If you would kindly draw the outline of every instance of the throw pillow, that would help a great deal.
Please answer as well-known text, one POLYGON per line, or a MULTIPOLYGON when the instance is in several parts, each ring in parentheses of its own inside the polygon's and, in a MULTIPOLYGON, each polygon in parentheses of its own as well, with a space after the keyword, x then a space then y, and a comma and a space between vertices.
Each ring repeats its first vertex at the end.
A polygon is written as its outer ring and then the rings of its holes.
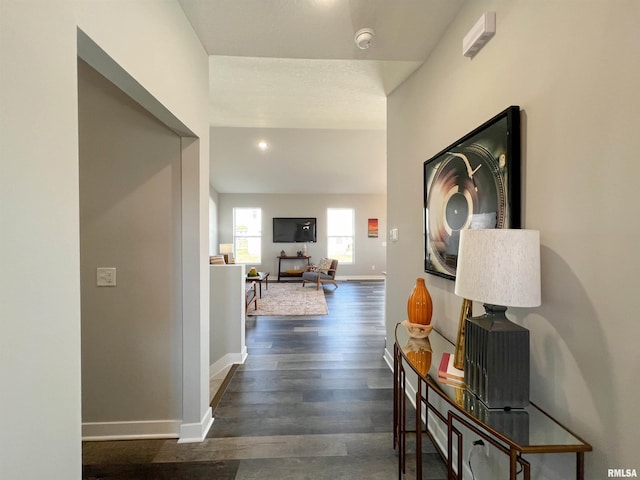
POLYGON ((317 270, 321 272, 326 274, 330 268, 331 266, 332 260, 328 258, 322 258, 319 263, 317 270))
POLYGON ((210 264, 213 265, 225 265, 226 263, 223 255, 212 255, 214 256, 210 256, 210 264))

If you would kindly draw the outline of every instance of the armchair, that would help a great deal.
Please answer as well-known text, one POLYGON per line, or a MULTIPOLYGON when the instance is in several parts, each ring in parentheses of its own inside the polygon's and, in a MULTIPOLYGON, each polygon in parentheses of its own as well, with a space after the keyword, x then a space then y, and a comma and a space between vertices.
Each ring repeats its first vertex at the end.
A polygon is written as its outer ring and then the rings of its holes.
POLYGON ((338 260, 336 259, 323 258, 320 262, 318 266, 308 266, 302 275, 302 284, 303 288, 306 282, 315 283, 318 290, 322 284, 327 283, 331 283, 338 289, 338 285, 335 279, 338 264, 338 260))

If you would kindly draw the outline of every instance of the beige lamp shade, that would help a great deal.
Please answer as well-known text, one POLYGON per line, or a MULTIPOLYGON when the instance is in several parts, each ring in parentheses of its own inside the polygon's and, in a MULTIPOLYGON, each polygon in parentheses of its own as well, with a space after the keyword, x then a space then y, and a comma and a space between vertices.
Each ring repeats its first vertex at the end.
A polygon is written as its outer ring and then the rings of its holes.
POLYGON ((466 229, 461 232, 456 272, 455 291, 456 295, 487 304, 509 307, 535 307, 541 305, 540 255, 539 231, 520 229, 466 229))
POLYGON ((470 229, 461 231, 456 272, 455 293, 461 297, 484 303, 486 315, 466 319, 464 347, 465 351, 465 384, 488 408, 522 408, 529 404, 530 364, 529 330, 510 321, 505 314, 507 307, 535 307, 541 304, 540 281, 540 255, 539 232, 534 230, 512 229, 470 229))
POLYGON ((228 254, 233 253, 233 244, 229 243, 225 243, 227 244, 221 244, 219 245, 221 254, 228 254))

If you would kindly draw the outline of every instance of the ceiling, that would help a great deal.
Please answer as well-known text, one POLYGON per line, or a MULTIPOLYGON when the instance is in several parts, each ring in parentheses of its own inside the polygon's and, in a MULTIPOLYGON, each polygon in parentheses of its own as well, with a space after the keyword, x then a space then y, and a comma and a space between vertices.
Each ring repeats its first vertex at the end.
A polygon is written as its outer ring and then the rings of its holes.
POLYGON ((424 62, 465 0, 178 0, 209 56, 210 75, 211 185, 221 193, 386 193, 386 97, 424 62), (365 26, 375 31, 371 48, 360 50, 354 42, 354 33, 365 26), (268 142, 268 148, 263 151, 257 148, 258 141, 268 142))

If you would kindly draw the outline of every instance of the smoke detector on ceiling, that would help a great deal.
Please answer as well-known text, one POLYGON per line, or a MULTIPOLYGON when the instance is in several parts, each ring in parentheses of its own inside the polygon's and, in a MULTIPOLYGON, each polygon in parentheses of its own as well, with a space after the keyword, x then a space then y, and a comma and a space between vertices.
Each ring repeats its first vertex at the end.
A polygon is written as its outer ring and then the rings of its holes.
POLYGON ((369 28, 362 28, 355 33, 354 38, 355 43, 358 48, 365 50, 370 47, 374 37, 375 33, 373 29, 369 28))

